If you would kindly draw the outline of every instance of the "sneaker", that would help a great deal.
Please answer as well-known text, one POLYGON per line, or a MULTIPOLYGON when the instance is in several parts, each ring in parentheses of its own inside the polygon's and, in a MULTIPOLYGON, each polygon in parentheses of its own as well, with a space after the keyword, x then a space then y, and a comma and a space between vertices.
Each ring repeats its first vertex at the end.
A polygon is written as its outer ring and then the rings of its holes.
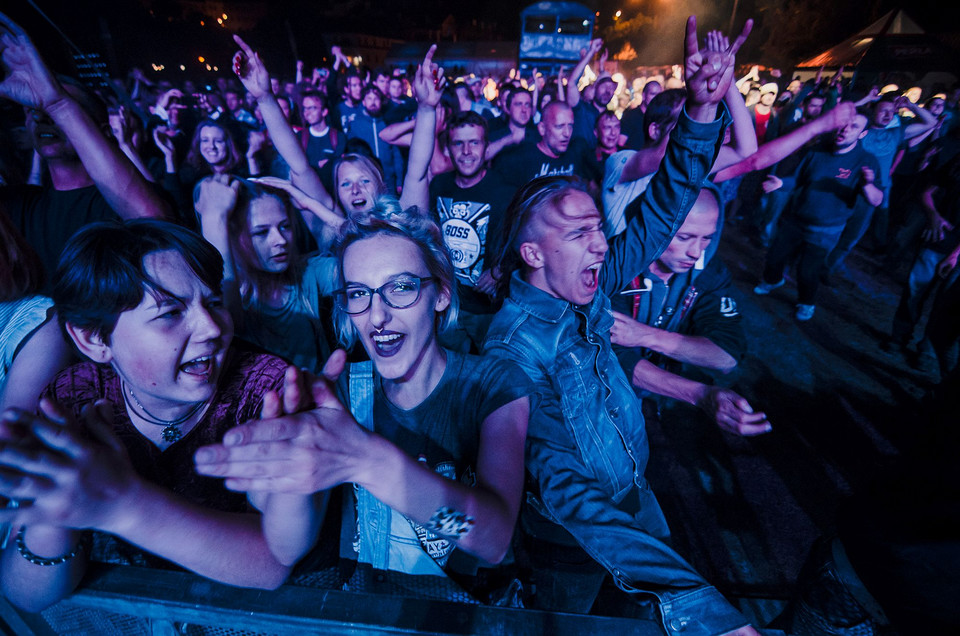
POLYGON ((766 295, 770 293, 775 289, 780 287, 785 284, 785 279, 781 278, 779 282, 771 284, 763 281, 754 288, 753 292, 758 295, 766 295))
POLYGON ((806 321, 810 320, 813 316, 815 311, 815 305, 799 304, 796 307, 795 319, 799 321, 806 321))

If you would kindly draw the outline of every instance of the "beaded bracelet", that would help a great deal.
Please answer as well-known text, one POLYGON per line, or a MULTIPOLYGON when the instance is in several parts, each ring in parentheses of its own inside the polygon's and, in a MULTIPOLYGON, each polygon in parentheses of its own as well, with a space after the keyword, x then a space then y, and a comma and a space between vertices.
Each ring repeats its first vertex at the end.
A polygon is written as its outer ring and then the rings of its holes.
POLYGON ((26 526, 22 526, 16 538, 16 544, 18 552, 23 558, 33 564, 41 566, 52 566, 64 563, 76 557, 85 546, 87 537, 82 537, 75 547, 72 551, 59 557, 49 558, 39 556, 30 551, 25 544, 25 534, 26 526))

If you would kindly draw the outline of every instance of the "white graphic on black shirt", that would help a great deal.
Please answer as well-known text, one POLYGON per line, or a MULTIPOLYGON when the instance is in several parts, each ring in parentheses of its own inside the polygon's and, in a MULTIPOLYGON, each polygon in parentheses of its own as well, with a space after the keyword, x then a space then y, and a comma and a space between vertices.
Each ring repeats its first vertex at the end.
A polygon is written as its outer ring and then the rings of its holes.
POLYGON ((449 250, 456 274, 461 283, 474 288, 483 270, 483 260, 491 209, 488 203, 469 201, 457 201, 450 197, 437 197, 437 208, 441 222, 441 227, 445 244, 449 250))

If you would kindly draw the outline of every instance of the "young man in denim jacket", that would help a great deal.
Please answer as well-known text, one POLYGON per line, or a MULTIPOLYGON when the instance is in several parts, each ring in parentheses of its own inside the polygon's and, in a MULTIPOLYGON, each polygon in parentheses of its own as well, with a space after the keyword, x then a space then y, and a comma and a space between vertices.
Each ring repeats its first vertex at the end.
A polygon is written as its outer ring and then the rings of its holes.
MULTIPOLYGON (((643 196, 627 207, 628 228, 608 245, 603 235, 601 215, 581 184, 568 176, 536 179, 519 191, 511 208, 501 264, 501 293, 507 296, 488 333, 484 351, 517 361, 535 383, 537 396, 530 415, 526 458, 530 490, 521 520, 536 579, 536 606, 545 610, 588 612, 608 572, 624 591, 656 596, 664 628, 671 634, 757 634, 742 616, 679 555, 668 546, 669 532, 659 504, 643 478, 649 451, 640 405, 612 350, 609 333, 613 320, 607 295, 622 289, 667 247, 695 200, 719 150, 728 116, 718 106, 731 80, 735 53, 749 32, 750 22, 732 47, 711 37, 707 52, 698 50, 694 17, 687 24, 685 59, 688 100, 660 169, 643 196)), ((766 426, 744 425, 737 430, 742 434, 765 432, 766 426)))

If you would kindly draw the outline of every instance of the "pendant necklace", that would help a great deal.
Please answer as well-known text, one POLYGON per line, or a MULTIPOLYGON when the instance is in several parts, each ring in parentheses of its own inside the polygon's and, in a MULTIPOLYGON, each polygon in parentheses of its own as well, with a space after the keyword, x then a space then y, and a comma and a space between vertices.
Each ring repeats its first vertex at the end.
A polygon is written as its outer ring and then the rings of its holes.
POLYGON ((127 387, 125 383, 121 381, 123 397, 127 406, 133 410, 128 398, 131 398, 140 412, 139 417, 148 423, 164 427, 161 433, 162 440, 169 443, 174 443, 181 439, 183 435, 179 427, 189 420, 201 410, 206 404, 206 400, 197 403, 189 409, 187 413, 180 417, 173 420, 165 420, 157 417, 150 413, 138 399, 131 389, 127 387))

